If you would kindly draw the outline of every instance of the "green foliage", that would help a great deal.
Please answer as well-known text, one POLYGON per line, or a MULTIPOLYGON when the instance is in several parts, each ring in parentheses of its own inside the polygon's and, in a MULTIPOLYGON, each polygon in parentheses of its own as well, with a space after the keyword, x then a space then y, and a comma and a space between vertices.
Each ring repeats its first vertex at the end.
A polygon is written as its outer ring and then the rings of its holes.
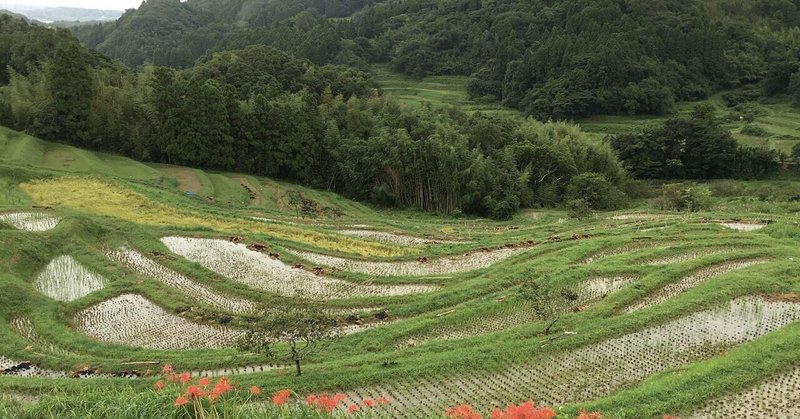
POLYGON ((775 173, 779 169, 780 153, 771 150, 739 146, 728 130, 724 128, 714 114, 713 107, 696 107, 689 118, 670 118, 661 127, 648 128, 638 133, 626 134, 613 137, 610 142, 619 155, 626 168, 634 177, 644 179, 712 179, 733 177, 746 178, 757 177, 775 173))
POLYGON ((759 137, 765 137, 769 135, 769 133, 765 129, 760 126, 756 124, 748 123, 743 126, 740 131, 742 134, 759 137))
POLYGON ((693 212, 711 209, 711 191, 707 186, 689 182, 683 183, 667 184, 663 186, 662 193, 659 202, 661 209, 685 212, 693 212))
POLYGON ((565 205, 567 213, 570 218, 580 219, 584 219, 589 218, 592 214, 592 209, 588 201, 582 198, 572 199, 567 201, 565 205))
POLYGON ((621 190, 610 183, 603 175, 590 172, 586 172, 572 178, 567 188, 566 198, 568 203, 575 201, 584 201, 591 210, 613 210, 625 207, 625 195, 621 190))
POLYGON ((261 352, 271 359, 279 356, 276 352, 278 343, 288 343, 288 358, 295 363, 297 376, 301 375, 301 361, 319 349, 327 341, 335 337, 336 333, 337 320, 322 309, 312 305, 299 308, 266 310, 263 316, 247 323, 247 331, 237 344, 241 350, 261 352))
MULTIPOLYGON (((328 189, 385 206, 416 208, 448 214, 456 211, 508 221, 521 206, 562 206, 567 198, 567 186, 573 177, 592 172, 606 179, 590 202, 593 208, 618 208, 624 201, 620 188, 626 176, 610 147, 590 141, 576 126, 563 123, 545 123, 478 114, 468 116, 457 110, 406 109, 388 101, 375 90, 368 74, 341 66, 318 66, 276 49, 258 45, 213 54, 202 63, 185 70, 146 66, 136 72, 91 59, 72 39, 63 38, 52 57, 43 54, 42 70, 34 67, 21 74, 11 68, 9 85, 3 89, 15 118, 13 126, 67 142, 159 162, 264 175, 328 189)), ((313 31, 318 22, 314 16, 303 14, 296 16, 297 29, 313 31)), ((189 6, 167 0, 142 8, 184 8, 189 6)), ((14 33, 26 34, 37 29, 21 26, 14 33)), ((131 11, 122 20, 136 19, 131 11)))
POLYGON ((547 277, 538 280, 529 278, 520 286, 517 297, 531 305, 533 311, 537 318, 550 321, 543 334, 548 334, 550 329, 566 310, 577 301, 579 297, 573 290, 566 288, 558 288, 554 287, 547 277))
POLYGON ((118 22, 72 28, 73 32, 87 45, 131 65, 153 64, 184 68, 208 58, 207 52, 244 48, 250 45, 269 45, 319 64, 343 64, 364 69, 368 63, 389 63, 394 70, 414 77, 458 74, 470 77, 465 87, 472 98, 498 100, 542 120, 578 118, 598 114, 668 114, 677 101, 704 99, 715 90, 748 85, 746 91, 725 98, 730 106, 752 100, 752 87, 761 82, 756 96, 797 91, 791 80, 798 68, 796 33, 798 5, 775 0, 707 5, 703 0, 689 0, 677 5, 607 0, 506 1, 500 2, 446 0, 432 8, 429 1, 390 2, 375 0, 334 1, 330 0, 247 0, 227 2, 160 0, 145 2, 139 9, 126 12, 118 22))

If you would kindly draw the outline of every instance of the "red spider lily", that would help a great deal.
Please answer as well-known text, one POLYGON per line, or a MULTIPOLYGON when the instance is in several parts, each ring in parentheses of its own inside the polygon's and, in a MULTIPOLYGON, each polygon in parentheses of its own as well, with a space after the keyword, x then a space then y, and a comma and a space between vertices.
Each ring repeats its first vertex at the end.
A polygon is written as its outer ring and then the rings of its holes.
POLYGON ((551 419, 555 417, 555 413, 552 409, 546 408, 536 408, 534 403, 530 400, 518 405, 509 404, 503 412, 499 409, 494 409, 490 414, 491 419, 551 419))
POLYGON ((165 364, 162 369, 160 373, 166 375, 174 373, 173 366, 172 368, 171 364, 165 364))
POLYGON ((177 377, 174 373, 169 373, 166 378, 166 381, 169 382, 177 382, 178 378, 177 377))
POLYGON ((316 401, 317 396, 313 394, 310 394, 306 396, 305 400, 308 405, 314 405, 316 401))
POLYGON ((371 399, 365 399, 361 401, 361 404, 366 407, 372 408, 375 404, 375 401, 371 399))
POLYGON ((182 372, 178 377, 178 379, 181 384, 185 384, 189 382, 191 379, 191 377, 189 373, 187 372, 182 372))
POLYGON ((250 393, 254 395, 259 395, 261 394, 261 390, 259 387, 255 386, 251 386, 250 389, 250 393))
POLYGON ((179 407, 184 405, 189 402, 188 401, 185 397, 182 396, 178 396, 180 397, 177 397, 174 403, 174 406, 179 407))
POLYGON ((374 400, 377 404, 385 405, 390 403, 390 402, 387 398, 383 397, 379 397, 374 400))
POLYGON ((450 408, 445 411, 445 416, 450 419, 481 419, 480 413, 475 412, 469 404, 463 404, 455 407, 450 408))
POLYGON ((351 414, 356 412, 359 410, 359 406, 355 404, 351 404, 348 408, 346 413, 351 414))
POLYGON ((204 396, 205 396, 205 392, 196 386, 188 386, 186 390, 186 396, 190 398, 200 398, 204 396))
POLYGON ((602 415, 598 412, 594 412, 588 413, 585 410, 581 409, 579 416, 575 419, 602 419, 602 415))
POLYGON ((681 419, 678 416, 665 415, 664 414, 663 419, 681 419))
POLYGON ((221 377, 216 384, 210 393, 209 396, 212 401, 214 401, 222 395, 227 392, 234 388, 228 383, 227 377, 221 377))
POLYGON ((158 380, 157 382, 153 384, 153 389, 154 387, 155 391, 160 391, 164 386, 165 385, 163 380, 158 380))
POLYGON ((210 379, 207 377, 203 377, 198 380, 198 385, 199 385, 205 388, 206 387, 209 385, 210 385, 210 379))
POLYGON ((332 412, 339 403, 343 401, 346 397, 346 395, 339 393, 329 397, 328 393, 324 393, 320 395, 315 395, 311 394, 306 397, 306 403, 315 408, 323 410, 327 412, 332 412))
POLYGON ((272 400, 273 404, 278 405, 283 405, 287 400, 290 397, 291 391, 287 389, 286 389, 275 392, 274 395, 273 393, 272 400))

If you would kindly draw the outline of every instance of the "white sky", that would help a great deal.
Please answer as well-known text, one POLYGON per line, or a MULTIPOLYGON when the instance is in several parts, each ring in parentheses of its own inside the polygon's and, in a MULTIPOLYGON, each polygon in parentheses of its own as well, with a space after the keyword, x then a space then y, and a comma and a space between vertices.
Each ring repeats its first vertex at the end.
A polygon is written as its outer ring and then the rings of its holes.
POLYGON ((92 9, 111 10, 124 10, 128 8, 138 8, 143 0, 9 0, 0 0, 0 8, 9 8, 11 5, 19 7, 35 8, 46 7, 55 7, 60 6, 92 9))

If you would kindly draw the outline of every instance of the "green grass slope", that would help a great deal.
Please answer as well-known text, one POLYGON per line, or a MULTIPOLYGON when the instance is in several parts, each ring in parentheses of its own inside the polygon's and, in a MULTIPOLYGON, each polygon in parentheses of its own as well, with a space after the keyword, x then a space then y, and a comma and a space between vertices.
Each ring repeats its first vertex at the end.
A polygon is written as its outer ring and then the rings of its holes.
MULTIPOLYGON (((163 363, 198 372, 219 370, 244 386, 260 385, 268 392, 287 387, 299 392, 342 391, 352 395, 386 395, 394 400, 388 414, 407 417, 440 416, 456 396, 481 408, 532 399, 538 403, 563 405, 565 414, 576 414, 580 408, 599 409, 608 417, 641 418, 691 414, 713 400, 754 387, 800 363, 800 323, 771 328, 764 319, 764 329, 739 341, 733 338, 706 345, 695 335, 691 352, 669 339, 642 344, 627 341, 632 357, 655 353, 665 356, 644 364, 634 358, 610 357, 605 365, 581 361, 565 376, 554 375, 546 385, 531 385, 522 372, 543 377, 549 366, 585 348, 597 348, 662 326, 665 331, 688 316, 726 306, 730 300, 754 296, 794 310, 800 300, 800 247, 799 202, 788 197, 796 182, 713 182, 715 209, 693 214, 660 212, 644 201, 625 213, 599 213, 586 220, 569 219, 562 210, 525 211, 508 222, 436 216, 414 212, 377 210, 332 194, 253 176, 143 163, 45 142, 4 128, 0 133, 0 215, 32 210, 62 219, 54 228, 36 233, 0 223, 0 356, 54 371, 92 370, 99 376, 89 379, 0 376, 0 417, 132 417, 177 416, 169 399, 150 390, 163 363), (248 366, 289 363, 229 348, 174 350, 141 348, 99 341, 81 332, 75 314, 115 297, 133 292, 146 298, 171 315, 200 325, 240 327, 243 319, 106 256, 109 251, 125 246, 218 295, 251 300, 269 307, 303 307, 309 300, 251 287, 171 252, 160 239, 169 235, 263 243, 287 265, 303 264, 284 280, 301 285, 302 271, 318 266, 297 250, 345 258, 351 263, 340 269, 325 267, 323 278, 350 282, 354 287, 415 285, 436 286, 435 291, 403 295, 345 295, 326 299, 326 307, 341 313, 343 325, 353 310, 373 327, 335 339, 307 360, 304 375, 296 378, 287 367, 243 374, 248 366), (34 283, 52 259, 66 254, 107 280, 106 287, 70 302, 57 302, 38 291, 34 283), (577 306, 557 306, 558 319, 549 335, 542 334, 550 321, 517 296, 521 287, 529 280, 544 281, 558 295, 564 289, 586 294, 577 306), (364 272, 376 266, 426 270, 442 258, 456 258, 449 269, 500 248, 518 249, 512 256, 473 270, 387 276, 364 272), (300 217, 284 198, 289 191, 297 191, 321 206, 339 209, 341 216, 300 217), (381 241, 386 235, 347 236, 341 230, 359 230, 427 239, 424 243, 403 244, 381 241), (724 227, 719 222, 738 220, 744 223, 770 219, 764 228, 746 232, 724 227), (659 302, 629 313, 630 307, 666 292, 659 302), (387 311, 390 321, 382 324, 371 313, 376 307, 387 311), (589 393, 559 393, 559 389, 585 385, 589 393), (785 198, 757 197, 764 190, 782 191, 785 198), (109 376, 134 371, 140 378, 133 380, 109 376), (736 266, 743 261, 759 261, 754 266, 736 266), (621 373, 613 382, 596 380, 621 373)), ((705 334, 736 337, 737 330, 757 323, 766 313, 755 313, 752 321, 713 321, 705 334)), ((251 407, 239 417, 264 417, 251 407)), ((246 266, 247 260, 231 260, 229 264, 246 266)))

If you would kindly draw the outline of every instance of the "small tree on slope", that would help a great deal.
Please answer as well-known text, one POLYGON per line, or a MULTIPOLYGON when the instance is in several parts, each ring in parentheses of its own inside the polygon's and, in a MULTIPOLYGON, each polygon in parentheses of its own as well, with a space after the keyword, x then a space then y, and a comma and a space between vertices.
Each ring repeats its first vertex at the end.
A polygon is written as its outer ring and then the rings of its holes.
POLYGON ((284 343, 288 344, 288 355, 296 367, 296 375, 301 376, 301 362, 309 355, 320 348, 323 344, 337 335, 337 320, 320 308, 314 306, 301 308, 285 308, 266 310, 262 316, 249 323, 247 332, 238 342, 240 350, 258 351, 265 354, 270 358, 279 358, 280 344, 284 343))

